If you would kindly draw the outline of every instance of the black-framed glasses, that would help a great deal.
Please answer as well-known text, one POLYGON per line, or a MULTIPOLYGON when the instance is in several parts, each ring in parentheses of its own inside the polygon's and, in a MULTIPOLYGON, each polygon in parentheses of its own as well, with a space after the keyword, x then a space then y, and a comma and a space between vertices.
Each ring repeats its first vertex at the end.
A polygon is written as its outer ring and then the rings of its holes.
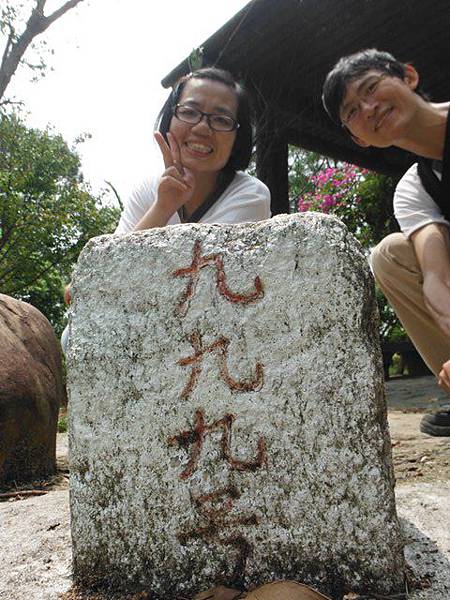
POLYGON ((223 132, 230 132, 239 128, 239 123, 233 118, 227 115, 221 114, 207 113, 188 105, 177 104, 174 109, 174 114, 176 118, 183 122, 193 125, 198 124, 205 116, 209 127, 213 130, 223 132))

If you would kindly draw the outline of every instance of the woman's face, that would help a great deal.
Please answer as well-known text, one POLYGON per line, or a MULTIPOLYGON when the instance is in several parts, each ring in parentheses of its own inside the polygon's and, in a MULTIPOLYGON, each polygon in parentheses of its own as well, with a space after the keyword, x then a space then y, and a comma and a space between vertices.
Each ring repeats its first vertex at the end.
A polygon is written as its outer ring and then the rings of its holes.
MULTIPOLYGON (((194 172, 208 172, 217 173, 223 169, 228 162, 236 137, 236 131, 216 131, 211 129, 205 116, 196 124, 185 123, 174 116, 171 121, 169 130, 174 136, 179 144, 182 164, 194 172)), ((178 103, 198 109, 206 113, 226 115, 236 119, 238 106, 238 101, 236 95, 232 89, 223 83, 207 79, 190 79, 185 85, 178 103)))

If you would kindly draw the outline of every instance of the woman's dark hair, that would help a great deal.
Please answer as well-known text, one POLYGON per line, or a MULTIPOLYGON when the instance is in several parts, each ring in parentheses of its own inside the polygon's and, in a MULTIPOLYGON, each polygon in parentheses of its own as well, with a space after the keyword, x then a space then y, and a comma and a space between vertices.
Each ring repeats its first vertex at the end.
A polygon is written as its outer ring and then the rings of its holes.
MULTIPOLYGON (((360 77, 370 70, 375 70, 398 78, 403 79, 405 75, 405 64, 397 60, 390 53, 373 49, 367 49, 351 55, 341 58, 327 75, 323 87, 322 101, 325 109, 332 120, 337 124, 341 124, 340 113, 340 109, 349 83, 360 77)), ((423 95, 418 89, 414 90, 421 95, 423 95)))
POLYGON ((248 167, 252 152, 252 113, 249 95, 243 86, 235 80, 231 73, 215 67, 206 67, 195 71, 182 77, 173 89, 162 109, 158 117, 155 128, 159 130, 167 141, 167 136, 176 106, 187 82, 192 79, 207 79, 219 82, 231 88, 235 92, 238 102, 237 119, 239 126, 236 132, 236 137, 230 157, 223 171, 234 175, 237 170, 243 170, 248 167))

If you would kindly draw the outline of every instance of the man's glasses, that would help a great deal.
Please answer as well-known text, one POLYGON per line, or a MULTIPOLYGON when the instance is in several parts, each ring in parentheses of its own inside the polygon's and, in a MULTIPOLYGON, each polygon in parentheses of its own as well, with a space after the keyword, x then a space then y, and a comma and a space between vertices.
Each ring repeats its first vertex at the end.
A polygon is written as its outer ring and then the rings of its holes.
POLYGON ((230 116, 219 114, 206 113, 196 108, 187 105, 177 104, 174 110, 174 114, 176 118, 183 122, 194 125, 199 123, 205 117, 210 128, 215 131, 228 132, 234 131, 239 127, 239 123, 230 116))
POLYGON ((341 123, 344 128, 346 128, 358 119, 361 113, 361 100, 366 103, 370 102, 370 99, 377 89, 380 83, 388 75, 384 73, 379 73, 381 74, 371 76, 365 81, 364 85, 354 100, 346 106, 341 114, 341 123))

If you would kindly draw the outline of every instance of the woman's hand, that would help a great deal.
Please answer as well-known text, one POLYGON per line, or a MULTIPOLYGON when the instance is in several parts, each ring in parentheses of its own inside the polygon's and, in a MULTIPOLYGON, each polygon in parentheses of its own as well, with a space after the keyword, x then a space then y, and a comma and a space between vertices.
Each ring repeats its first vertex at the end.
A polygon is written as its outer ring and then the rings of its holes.
POLYGON ((155 132, 154 136, 161 150, 166 168, 161 177, 157 190, 157 196, 153 204, 137 224, 135 230, 143 230, 165 226, 171 217, 187 202, 191 199, 194 191, 195 180, 193 174, 188 169, 184 168, 181 162, 181 155, 179 145, 174 137, 171 133, 167 133, 168 145, 163 136, 160 132, 155 132))
POLYGON ((161 132, 155 132, 154 136, 160 148, 166 169, 162 175, 158 186, 156 203, 160 206, 161 210, 165 210, 171 216, 190 200, 193 194, 195 181, 193 174, 187 169, 183 167, 181 160, 181 152, 177 141, 171 133, 167 133, 168 145, 161 132))
POLYGON ((64 289, 63 297, 64 299, 65 304, 69 306, 71 302, 71 284, 67 284, 64 289))

